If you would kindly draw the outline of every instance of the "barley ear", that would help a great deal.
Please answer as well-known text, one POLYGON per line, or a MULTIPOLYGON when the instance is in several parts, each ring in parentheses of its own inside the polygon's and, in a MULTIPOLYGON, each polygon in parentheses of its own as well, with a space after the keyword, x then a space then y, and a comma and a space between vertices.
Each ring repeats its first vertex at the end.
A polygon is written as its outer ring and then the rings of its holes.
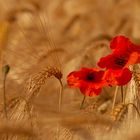
POLYGON ((118 122, 119 122, 123 121, 128 111, 128 109, 127 104, 119 103, 121 104, 116 105, 111 113, 111 117, 113 121, 117 123, 118 122))

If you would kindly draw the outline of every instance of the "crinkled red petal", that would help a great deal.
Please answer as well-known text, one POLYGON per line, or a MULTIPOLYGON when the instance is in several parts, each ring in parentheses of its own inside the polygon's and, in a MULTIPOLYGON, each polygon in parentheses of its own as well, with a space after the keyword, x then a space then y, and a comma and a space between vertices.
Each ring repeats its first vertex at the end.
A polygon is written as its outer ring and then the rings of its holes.
POLYGON ((121 86, 126 84, 130 81, 132 77, 132 73, 131 72, 128 68, 123 68, 125 69, 116 70, 108 69, 105 74, 105 77, 104 77, 108 83, 108 85, 114 86, 115 85, 121 85, 121 86))
POLYGON ((110 44, 110 48, 113 49, 119 48, 122 49, 126 48, 132 45, 131 41, 126 37, 121 35, 119 36, 117 36, 112 39, 110 44))
POLYGON ((126 84, 131 80, 132 76, 132 74, 130 70, 126 68, 124 69, 123 69, 120 75, 121 76, 116 77, 116 79, 118 83, 119 86, 125 85, 126 84))
POLYGON ((91 86, 82 86, 80 89, 81 93, 87 96, 96 96, 100 94, 101 92, 101 88, 96 89, 93 85, 93 87, 91 86))

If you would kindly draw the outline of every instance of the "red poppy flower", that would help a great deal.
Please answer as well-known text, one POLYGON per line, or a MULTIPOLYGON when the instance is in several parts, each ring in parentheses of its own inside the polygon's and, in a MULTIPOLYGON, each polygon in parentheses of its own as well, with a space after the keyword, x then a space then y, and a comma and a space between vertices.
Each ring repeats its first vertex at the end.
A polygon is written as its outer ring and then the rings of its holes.
POLYGON ((129 40, 130 39, 124 36, 117 36, 113 38, 110 43, 110 48, 114 50, 114 52, 130 52, 128 53, 132 52, 137 51, 140 53, 140 46, 136 45, 129 40))
POLYGON ((123 69, 117 70, 113 70, 109 69, 107 70, 106 71, 104 75, 104 79, 108 82, 108 85, 113 86, 117 85, 121 86, 126 84, 131 80, 132 76, 132 75, 131 71, 127 68, 123 69))
POLYGON ((80 90, 83 94, 88 96, 99 95, 101 91, 101 88, 106 85, 106 81, 104 79, 103 81, 104 71, 98 70, 100 69, 92 68, 82 68, 81 70, 72 72, 68 75, 67 80, 69 86, 72 87, 76 87, 80 88, 80 90))
POLYGON ((130 65, 135 64, 140 62, 139 55, 139 53, 137 52, 130 52, 132 53, 126 52, 115 52, 107 56, 100 59, 98 63, 98 66, 102 68, 113 69, 121 69, 129 66, 130 65))
POLYGON ((129 39, 124 36, 118 36, 114 38, 113 38, 110 44, 110 48, 113 49, 113 53, 105 57, 101 58, 99 62, 98 61, 98 66, 102 67, 100 68, 116 69, 120 69, 126 67, 127 67, 132 64, 135 64, 140 62, 140 47, 136 45, 133 44, 129 39))

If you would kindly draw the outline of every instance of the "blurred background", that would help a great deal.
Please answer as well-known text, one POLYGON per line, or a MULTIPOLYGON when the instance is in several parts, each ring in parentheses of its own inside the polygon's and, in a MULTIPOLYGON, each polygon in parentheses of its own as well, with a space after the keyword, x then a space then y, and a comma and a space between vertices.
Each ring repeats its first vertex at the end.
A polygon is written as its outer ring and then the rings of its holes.
MULTIPOLYGON (((24 96, 23 90, 25 86, 25 81, 32 75, 49 66, 59 67, 62 71, 64 88, 63 107, 64 112, 70 113, 78 110, 83 96, 77 90, 68 88, 66 81, 66 77, 71 71, 80 69, 82 67, 95 67, 100 57, 107 55, 110 52, 109 45, 110 40, 115 36, 120 35, 124 35, 130 38, 134 42, 140 44, 140 0, 65 0, 0 0, 0 45, 1 65, 9 64, 11 68, 7 80, 7 85, 6 85, 9 99, 14 96, 20 95, 24 96)), ((40 113, 40 120, 44 127, 44 132, 47 128, 45 124, 46 116, 52 117, 57 114, 59 83, 54 79, 50 79, 44 87, 41 90, 40 94, 35 101, 36 110, 40 113)), ((112 93, 114 89, 110 87, 109 89, 104 89, 102 92, 107 94, 103 94, 99 98, 99 104, 102 105, 105 101, 109 107, 112 99, 112 93)), ((93 103, 94 97, 87 100, 87 106, 93 103)))

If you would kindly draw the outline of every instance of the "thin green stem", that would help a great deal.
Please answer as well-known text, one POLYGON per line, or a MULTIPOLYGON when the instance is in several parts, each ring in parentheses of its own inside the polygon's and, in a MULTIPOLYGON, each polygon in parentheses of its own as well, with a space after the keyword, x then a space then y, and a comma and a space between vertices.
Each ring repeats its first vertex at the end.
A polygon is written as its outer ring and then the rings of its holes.
POLYGON ((81 103, 80 109, 82 109, 86 98, 85 94, 81 103))

